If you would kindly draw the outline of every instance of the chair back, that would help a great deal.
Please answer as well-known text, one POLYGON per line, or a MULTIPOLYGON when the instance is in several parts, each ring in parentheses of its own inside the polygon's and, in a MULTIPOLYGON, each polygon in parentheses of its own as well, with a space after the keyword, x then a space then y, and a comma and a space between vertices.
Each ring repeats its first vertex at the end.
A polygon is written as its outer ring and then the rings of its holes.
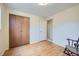
POLYGON ((77 44, 79 43, 79 39, 78 37, 77 44))

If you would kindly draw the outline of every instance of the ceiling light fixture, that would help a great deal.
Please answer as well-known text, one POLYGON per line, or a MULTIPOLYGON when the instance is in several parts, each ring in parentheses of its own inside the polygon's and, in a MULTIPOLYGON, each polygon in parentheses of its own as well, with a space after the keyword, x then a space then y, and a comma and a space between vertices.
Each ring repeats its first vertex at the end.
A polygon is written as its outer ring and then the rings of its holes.
POLYGON ((47 3, 39 3, 37 4, 43 6, 49 4, 47 3))

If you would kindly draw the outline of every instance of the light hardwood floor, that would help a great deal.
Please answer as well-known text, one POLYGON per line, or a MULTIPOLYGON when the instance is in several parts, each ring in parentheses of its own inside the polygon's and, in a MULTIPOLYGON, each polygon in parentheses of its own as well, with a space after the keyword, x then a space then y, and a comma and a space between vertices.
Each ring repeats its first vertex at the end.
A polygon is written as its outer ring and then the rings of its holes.
POLYGON ((42 41, 34 44, 30 44, 18 47, 7 50, 4 54, 4 56, 67 56, 63 53, 64 49, 64 48, 55 44, 51 43, 47 41, 42 41))

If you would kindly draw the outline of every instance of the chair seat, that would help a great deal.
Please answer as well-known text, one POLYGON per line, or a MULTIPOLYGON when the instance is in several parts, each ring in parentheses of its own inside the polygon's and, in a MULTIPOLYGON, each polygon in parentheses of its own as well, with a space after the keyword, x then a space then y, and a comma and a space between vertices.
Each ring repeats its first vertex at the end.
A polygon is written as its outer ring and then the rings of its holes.
POLYGON ((76 49, 77 48, 67 45, 66 44, 66 48, 70 50, 72 52, 76 54, 79 54, 79 48, 77 52, 76 49))

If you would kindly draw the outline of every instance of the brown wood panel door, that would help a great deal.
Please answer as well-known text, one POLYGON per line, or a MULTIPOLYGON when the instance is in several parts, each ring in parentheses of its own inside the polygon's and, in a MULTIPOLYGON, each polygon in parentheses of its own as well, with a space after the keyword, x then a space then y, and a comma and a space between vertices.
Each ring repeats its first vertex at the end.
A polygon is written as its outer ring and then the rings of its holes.
POLYGON ((29 41, 29 38, 28 38, 29 37, 29 31, 28 30, 29 30, 29 28, 28 25, 30 23, 26 22, 26 20, 29 20, 28 19, 21 16, 12 15, 11 13, 9 17, 9 38, 10 39, 9 42, 11 43, 9 45, 10 45, 10 48, 17 47, 17 46, 20 46, 24 44, 25 44, 30 42, 28 42, 29 41), (26 20, 25 20, 26 19, 26 20), (27 24, 28 23, 28 24, 27 24))
POLYGON ((14 40, 16 36, 15 33, 16 33, 14 28, 16 28, 15 23, 16 25, 16 17, 14 15, 10 15, 9 18, 9 40, 10 38, 9 43, 10 48, 11 47, 16 46, 16 41, 14 40), (14 45, 14 43, 15 43, 15 44, 14 45))
POLYGON ((29 43, 29 39, 28 41, 29 37, 29 19, 25 17, 23 17, 22 24, 22 44, 25 44, 29 43))
POLYGON ((16 36, 14 40, 16 41, 16 46, 13 47, 16 47, 21 45, 21 30, 22 26, 21 28, 21 22, 22 18, 19 16, 15 16, 16 18, 16 28, 14 28, 16 32, 15 34, 16 36))

